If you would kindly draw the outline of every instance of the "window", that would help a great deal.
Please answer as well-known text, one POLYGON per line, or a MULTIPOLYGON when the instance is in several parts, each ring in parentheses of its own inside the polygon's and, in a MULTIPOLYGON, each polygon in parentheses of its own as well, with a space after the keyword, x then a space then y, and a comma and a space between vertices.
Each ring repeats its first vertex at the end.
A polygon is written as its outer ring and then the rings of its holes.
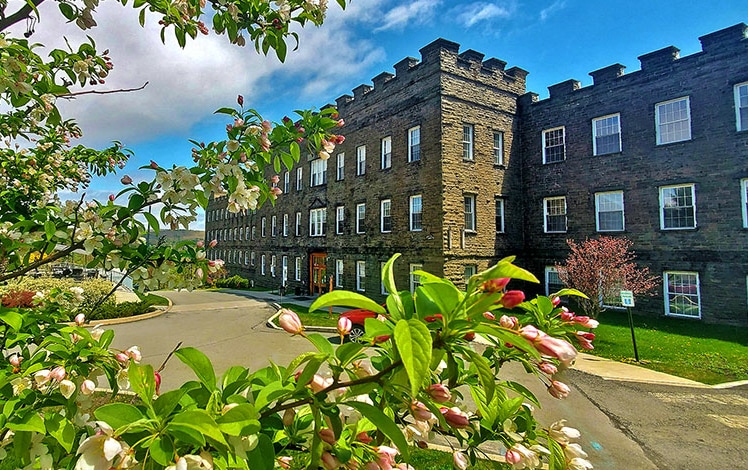
POLYGON ((294 279, 297 281, 301 281, 301 257, 296 257, 295 260, 295 274, 294 279))
POLYGON ((365 203, 356 205, 356 233, 360 234, 365 232, 365 223, 364 225, 365 217, 365 203))
POLYGON ((366 145, 360 146, 356 148, 357 160, 356 172, 357 176, 365 175, 366 169, 366 145))
POLYGON ((256 256, 254 251, 251 251, 250 254, 250 264, 251 266, 255 266, 256 262, 256 256))
POLYGON ((689 97, 685 97, 656 104, 655 109, 657 144, 659 145, 688 140, 691 140, 690 115, 690 102, 689 97))
POLYGON ((495 198, 495 231, 498 233, 504 233, 505 229, 504 220, 504 199, 500 198, 495 198))
POLYGON ((493 132, 493 149, 494 165, 504 165, 504 132, 493 132))
POLYGON ((665 314, 675 316, 683 316, 695 318, 701 318, 700 307, 700 294, 699 275, 695 272, 664 272, 665 308, 665 314))
POLYGON ((343 278, 344 262, 342 259, 338 259, 337 261, 336 259, 335 270, 335 286, 338 287, 343 287, 343 278))
POLYGON ((381 169, 387 169, 391 167, 391 162, 392 140, 390 135, 381 139, 381 169))
POLYGON ((337 164, 337 174, 336 176, 338 181, 342 180, 344 179, 345 167, 345 154, 343 153, 339 153, 336 158, 337 164))
POLYGON ((468 283, 470 278, 477 273, 477 267, 478 266, 469 264, 464 266, 464 279, 466 286, 468 283))
POLYGON ((272 277, 276 277, 276 263, 277 259, 276 255, 272 255, 271 258, 270 269, 271 275, 272 277))
POLYGON ((423 265, 419 263, 420 264, 409 264, 409 268, 410 291, 415 293, 416 288, 420 286, 420 276, 414 273, 415 271, 419 271, 423 270, 423 265))
POLYGON ((410 231, 422 231, 422 196, 420 195, 410 196, 410 231))
POLYGON ((463 127, 463 135, 462 139, 463 151, 463 160, 474 160, 474 125, 464 124, 463 127))
POLYGON ((283 191, 284 189, 284 194, 288 194, 290 190, 290 175, 289 171, 285 171, 287 172, 284 172, 284 184, 283 191))
POLYGON ((289 219, 289 215, 284 213, 283 218, 283 226, 282 233, 284 237, 288 237, 289 219))
POLYGON ((356 287, 357 291, 365 292, 365 265, 366 265, 365 261, 356 261, 356 287))
POLYGON ((660 187, 660 207, 661 229, 691 229, 696 227, 695 210, 695 203, 694 184, 684 185, 660 187))
POLYGON ((544 231, 547 233, 559 233, 566 232, 567 228, 566 205, 566 198, 563 197, 544 198, 544 231))
POLYGON ((251 229, 251 236, 252 240, 256 239, 256 225, 253 225, 251 229))
POLYGON ((310 210, 310 222, 309 220, 310 227, 309 236, 321 236, 325 235, 326 229, 326 208, 319 208, 310 210))
POLYGON ((260 266, 261 275, 266 275, 266 267, 265 269, 266 261, 266 255, 262 254, 264 255, 261 255, 260 266))
POLYGON ((241 227, 239 230, 239 239, 240 241, 243 240, 244 236, 244 227, 241 227))
POLYGON ((408 130, 408 162, 413 162, 421 160, 420 137, 420 126, 416 126, 408 130))
POLYGON ((261 222, 261 235, 262 237, 266 237, 266 217, 262 217, 261 222))
POLYGON ((468 195, 464 197, 464 218, 465 224, 464 229, 467 231, 476 231, 475 195, 468 195))
POLYGON ((392 228, 391 209, 391 200, 387 199, 381 201, 380 206, 380 215, 381 213, 380 222, 380 228, 381 232, 386 233, 391 232, 392 228))
POLYGON ((565 159, 565 127, 560 127, 542 131, 543 145, 543 163, 546 164, 564 161, 565 159))
POLYGON ((302 189, 303 181, 302 183, 303 173, 303 166, 302 168, 301 166, 297 168, 296 175, 296 190, 299 191, 302 189))
POLYGON ((624 204, 622 191, 613 191, 609 192, 595 193, 596 223, 597 232, 618 231, 623 231, 625 227, 624 218, 624 204))
POLYGON ((327 160, 320 159, 316 159, 311 162, 310 186, 312 187, 321 185, 326 184, 327 164, 327 160))
POLYGON ((552 266, 545 266, 545 281, 546 295, 549 296, 552 294, 557 292, 566 287, 560 278, 556 267, 552 266))
POLYGON ((748 130, 748 82, 739 84, 734 87, 737 131, 743 131, 748 130))
POLYGON ((336 206, 336 234, 342 234, 344 230, 345 211, 344 206, 336 206))
POLYGON ((250 256, 249 251, 244 251, 244 264, 245 266, 249 265, 250 260, 250 256))
POLYGON ((301 236, 302 218, 302 213, 300 212, 296 212, 295 217, 295 235, 297 236, 301 236))
POLYGON ((593 155, 601 155, 620 152, 621 149, 620 114, 615 114, 594 119, 592 120, 593 140, 593 155))
POLYGON ((288 256, 284 255, 283 257, 282 255, 282 270, 281 274, 282 282, 283 285, 286 285, 286 281, 288 280, 288 256))
POLYGON ((273 215, 271 218, 271 235, 272 237, 276 237, 277 235, 277 216, 273 215))
POLYGON ((748 229, 748 179, 742 179, 741 182, 741 197, 743 220, 743 227, 748 229))

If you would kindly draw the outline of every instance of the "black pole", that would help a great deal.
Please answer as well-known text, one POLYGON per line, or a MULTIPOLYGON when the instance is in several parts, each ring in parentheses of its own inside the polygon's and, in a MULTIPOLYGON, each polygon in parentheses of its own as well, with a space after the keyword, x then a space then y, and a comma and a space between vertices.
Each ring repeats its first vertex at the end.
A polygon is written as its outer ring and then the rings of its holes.
POLYGON ((631 310, 630 308, 627 308, 628 315, 631 334, 635 357, 635 361, 639 362, 639 358, 636 341, 635 336, 633 321, 631 310))

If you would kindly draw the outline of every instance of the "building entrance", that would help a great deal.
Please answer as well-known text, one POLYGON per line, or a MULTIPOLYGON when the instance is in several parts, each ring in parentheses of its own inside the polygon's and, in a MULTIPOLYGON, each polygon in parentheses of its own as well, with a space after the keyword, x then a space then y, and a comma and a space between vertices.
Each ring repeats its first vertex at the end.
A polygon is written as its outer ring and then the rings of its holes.
POLYGON ((327 268, 326 263, 327 256, 326 253, 312 253, 310 257, 310 294, 319 294, 327 292, 327 276, 326 272, 327 268))

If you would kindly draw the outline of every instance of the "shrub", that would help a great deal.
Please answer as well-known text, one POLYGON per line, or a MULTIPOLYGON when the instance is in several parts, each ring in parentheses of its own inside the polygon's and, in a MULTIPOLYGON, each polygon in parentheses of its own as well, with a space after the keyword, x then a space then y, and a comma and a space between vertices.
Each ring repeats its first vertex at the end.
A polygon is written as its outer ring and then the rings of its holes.
POLYGON ((119 318, 124 318, 143 314, 151 312, 156 309, 150 301, 142 301, 140 302, 124 302, 112 305, 103 305, 87 315, 87 320, 92 321, 119 318))
MULTIPOLYGON (((9 295, 14 292, 31 292, 32 297, 36 292, 48 292, 54 289, 58 289, 63 291, 68 290, 72 287, 77 286, 83 288, 83 301, 77 307, 72 304, 64 305, 67 309, 81 311, 85 313, 89 311, 107 295, 113 289, 114 285, 111 281, 99 278, 80 281, 68 278, 61 278, 44 277, 34 278, 26 276, 10 282, 7 285, 0 288, 0 295, 9 295)), ((113 295, 100 307, 111 307, 115 305, 116 301, 113 295)), ((9 307, 13 305, 7 305, 3 299, 3 305, 9 307)), ((29 303, 28 307, 32 307, 29 303)))
POLYGON ((6 307, 13 308, 29 308, 33 306, 33 298, 36 293, 33 291, 15 290, 2 295, 0 298, 0 304, 6 307))
POLYGON ((249 287, 249 280, 238 275, 235 275, 229 278, 219 279, 216 282, 216 287, 222 287, 240 289, 245 289, 249 287))

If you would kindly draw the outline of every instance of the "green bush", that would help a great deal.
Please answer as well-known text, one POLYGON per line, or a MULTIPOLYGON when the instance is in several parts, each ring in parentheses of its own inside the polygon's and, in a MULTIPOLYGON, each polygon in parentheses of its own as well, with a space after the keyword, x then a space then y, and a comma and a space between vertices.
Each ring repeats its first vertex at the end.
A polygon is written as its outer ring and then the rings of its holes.
MULTIPOLYGON (((16 280, 14 280, 3 286, 0 286, 0 296, 9 294, 13 292, 29 291, 32 292, 47 292, 53 289, 67 290, 75 286, 81 287, 84 291, 83 295, 84 299, 78 307, 79 311, 86 312, 90 310, 113 289, 114 285, 112 282, 105 279, 96 278, 79 281, 69 278, 60 278, 44 277, 34 278, 26 276, 16 280)), ((112 307, 116 302, 113 294, 110 298, 105 301, 102 307, 112 307)))
POLYGON ((150 301, 142 301, 140 302, 123 302, 118 304, 101 306, 91 313, 87 314, 87 319, 92 322, 97 320, 101 320, 117 318, 124 318, 143 314, 151 312, 156 309, 150 301))
POLYGON ((216 282, 216 287, 222 287, 240 289, 245 289, 249 287, 249 280, 238 275, 235 275, 229 278, 219 279, 216 282))

